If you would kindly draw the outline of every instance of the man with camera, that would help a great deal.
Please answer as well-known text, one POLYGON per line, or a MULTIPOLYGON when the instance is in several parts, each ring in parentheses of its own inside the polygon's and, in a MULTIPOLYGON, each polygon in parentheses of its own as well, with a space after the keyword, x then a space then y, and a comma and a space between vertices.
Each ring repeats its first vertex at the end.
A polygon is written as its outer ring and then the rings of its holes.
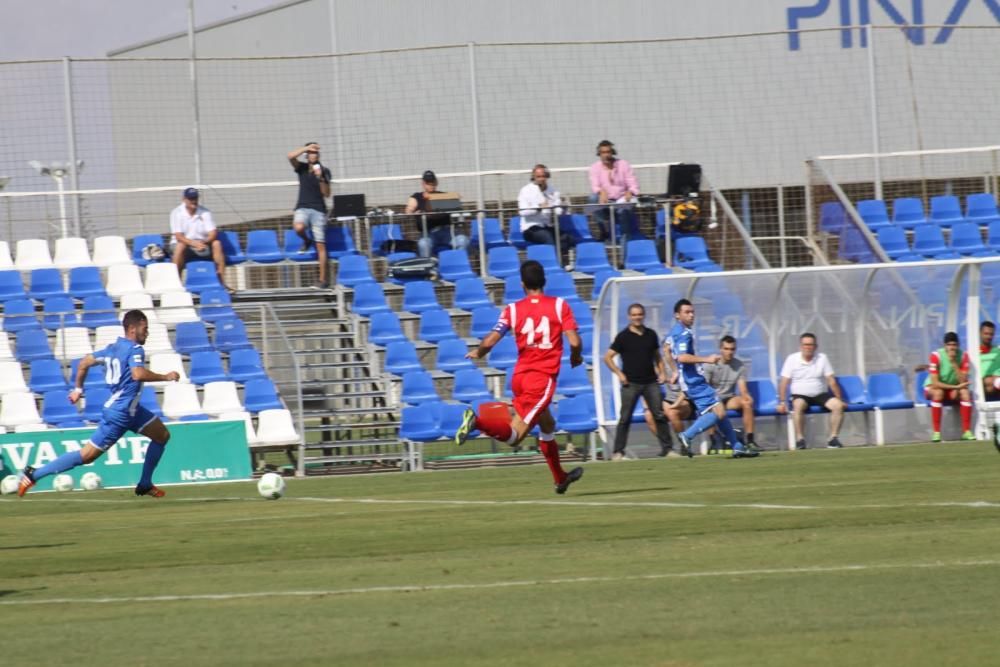
POLYGON ((316 246, 319 272, 318 281, 311 286, 315 289, 325 289, 329 288, 328 273, 328 257, 326 249, 325 234, 328 214, 325 200, 330 197, 331 172, 320 163, 320 146, 315 142, 308 142, 303 146, 288 152, 287 157, 299 179, 299 191, 293 217, 293 228, 302 239, 302 245, 299 252, 307 252, 312 245, 316 246), (298 160, 305 153, 307 161, 298 160))
POLYGON ((232 291, 226 284, 223 278, 225 266, 225 255, 211 212, 206 208, 199 205, 199 191, 193 187, 187 187, 182 194, 182 203, 171 211, 170 222, 173 248, 172 259, 180 274, 188 261, 214 261, 219 281, 227 290, 232 291))

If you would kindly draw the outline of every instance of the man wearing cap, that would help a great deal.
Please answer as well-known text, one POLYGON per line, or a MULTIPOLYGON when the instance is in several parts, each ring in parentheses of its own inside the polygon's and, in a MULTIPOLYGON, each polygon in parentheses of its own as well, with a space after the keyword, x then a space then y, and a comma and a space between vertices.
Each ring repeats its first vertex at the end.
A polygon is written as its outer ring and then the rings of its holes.
POLYGON ((182 192, 182 203, 171 212, 170 219, 173 248, 172 259, 180 273, 188 261, 214 261, 220 284, 227 288, 223 276, 225 265, 225 255, 211 212, 206 208, 199 205, 199 190, 190 186, 182 192))
MULTIPOLYGON (((418 251, 421 257, 429 257, 443 249, 463 249, 468 247, 470 238, 461 234, 452 235, 451 218, 447 213, 426 214, 427 230, 428 236, 421 237, 418 242, 418 251)), ((407 202, 405 213, 409 215, 424 213, 430 213, 430 195, 439 194, 437 188, 438 181, 434 171, 428 170, 423 173, 421 180, 422 191, 412 194, 407 202)))
POLYGON ((291 151, 286 155, 299 179, 299 192, 293 216, 293 228, 302 240, 301 253, 307 252, 311 246, 315 243, 318 259, 318 281, 311 286, 315 289, 325 289, 329 287, 328 274, 328 258, 325 241, 325 233, 327 222, 327 211, 326 200, 330 195, 331 172, 320 163, 320 146, 315 142, 309 142, 302 146, 291 151), (307 161, 298 160, 305 153, 307 161))

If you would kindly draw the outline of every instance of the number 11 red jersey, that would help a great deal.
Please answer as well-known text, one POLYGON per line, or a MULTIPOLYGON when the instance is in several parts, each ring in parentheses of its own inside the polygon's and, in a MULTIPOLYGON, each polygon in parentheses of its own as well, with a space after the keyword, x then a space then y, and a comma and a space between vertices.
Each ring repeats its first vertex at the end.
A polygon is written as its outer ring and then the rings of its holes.
POLYGON ((529 295, 525 299, 506 305, 494 329, 503 335, 508 329, 514 334, 519 354, 515 372, 535 371, 555 376, 559 372, 563 348, 563 331, 577 330, 577 324, 570 308, 563 298, 543 295, 529 295))

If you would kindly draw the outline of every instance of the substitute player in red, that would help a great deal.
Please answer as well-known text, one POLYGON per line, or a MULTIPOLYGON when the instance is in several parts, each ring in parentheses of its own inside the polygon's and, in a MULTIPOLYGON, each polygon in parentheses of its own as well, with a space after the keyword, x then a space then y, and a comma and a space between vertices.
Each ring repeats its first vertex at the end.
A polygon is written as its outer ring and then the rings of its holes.
POLYGON ((960 413, 963 432, 962 440, 975 440, 975 435, 971 432, 972 400, 968 381, 970 365, 968 354, 960 349, 958 333, 948 331, 943 337, 943 347, 932 352, 929 358, 928 375, 924 385, 925 398, 930 401, 932 421, 932 442, 940 442, 943 403, 959 402, 960 413))
POLYGON ((563 299, 544 295, 545 271, 539 262, 530 259, 520 267, 521 280, 526 294, 524 299, 506 306, 494 328, 467 357, 471 359, 483 359, 509 329, 514 332, 518 350, 518 360, 512 377, 513 405, 516 415, 512 418, 488 416, 478 417, 471 408, 465 412, 462 423, 455 436, 456 444, 462 445, 473 428, 514 446, 522 441, 536 424, 540 427, 539 446, 553 475, 556 494, 563 494, 571 484, 582 477, 584 470, 580 466, 567 473, 562 467, 554 434, 557 425, 548 408, 555 391, 562 355, 564 332, 570 344, 572 367, 582 364, 582 344, 571 309, 563 299))

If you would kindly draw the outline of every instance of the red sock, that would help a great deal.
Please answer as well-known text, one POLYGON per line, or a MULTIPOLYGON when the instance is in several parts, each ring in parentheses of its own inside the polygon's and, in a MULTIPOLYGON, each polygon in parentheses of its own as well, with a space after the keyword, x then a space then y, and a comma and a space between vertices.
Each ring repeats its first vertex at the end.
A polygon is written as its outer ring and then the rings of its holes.
POLYGON ((566 474, 561 465, 558 446, 553 439, 552 441, 539 441, 539 449, 544 456, 552 474, 556 484, 561 484, 565 479, 566 474))
POLYGON ((960 404, 960 413, 963 432, 972 430, 971 429, 972 403, 963 401, 960 404))
POLYGON ((932 426, 932 430, 935 432, 941 432, 942 404, 935 402, 930 403, 931 408, 932 426))
POLYGON ((494 418, 477 417, 476 422, 476 429, 496 439, 506 443, 510 440, 513 433, 509 422, 494 418))

